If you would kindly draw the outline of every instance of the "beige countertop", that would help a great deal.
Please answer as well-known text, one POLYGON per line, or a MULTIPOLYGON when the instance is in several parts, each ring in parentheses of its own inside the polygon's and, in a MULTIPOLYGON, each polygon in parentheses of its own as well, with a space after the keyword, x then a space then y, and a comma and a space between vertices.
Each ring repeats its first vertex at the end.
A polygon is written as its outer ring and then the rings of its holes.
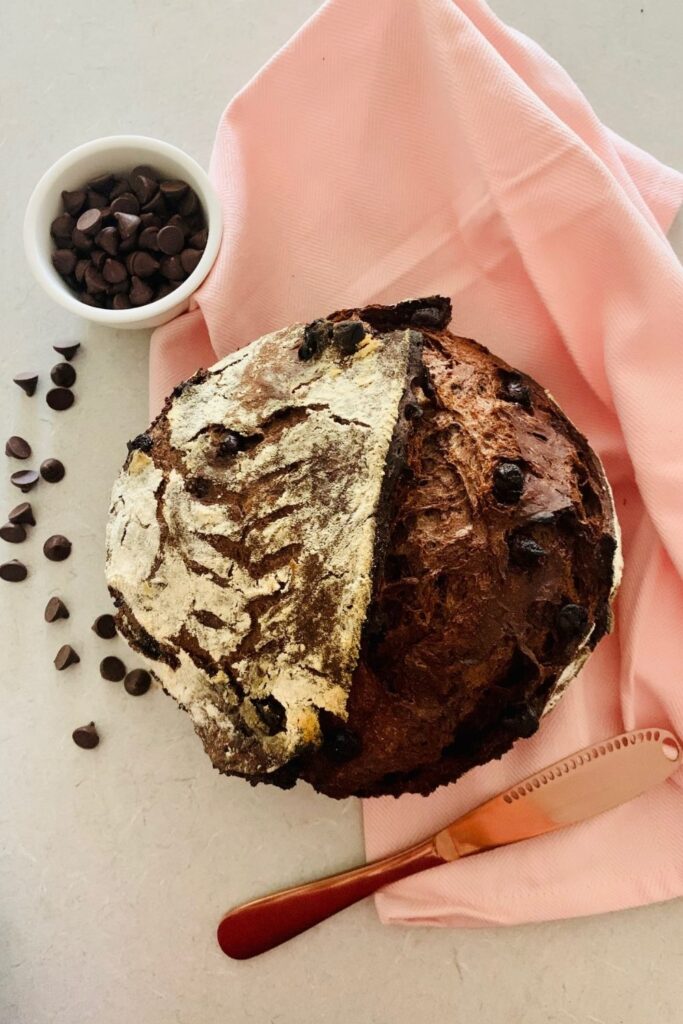
MULTIPOLYGON (((124 441, 146 426, 147 335, 116 335, 78 323, 52 304, 28 275, 20 242, 24 203, 39 175, 61 152, 98 135, 134 131, 174 141, 206 165, 217 120, 230 97, 317 7, 317 0, 120 0, 113 6, 87 1, 6 3, 0 47, 2 233, 0 239, 3 314, 0 414, 3 435, 26 435, 39 457, 61 457, 68 477, 55 487, 42 483, 30 496, 40 521, 29 541, 3 557, 23 557, 34 571, 23 586, 0 585, 2 644, 0 738, 0 1019, 3 1024, 405 1024, 416 1021, 450 1024, 673 1024, 683 1019, 683 901, 604 917, 508 929, 469 931, 381 927, 368 901, 289 945, 250 963, 229 962, 217 949, 212 935, 220 909, 271 888, 351 865, 362 856, 359 804, 331 802, 302 786, 287 794, 222 778, 211 770, 186 718, 158 691, 133 701, 118 685, 101 681, 96 665, 107 652, 137 664, 120 639, 100 642, 88 627, 109 605, 102 577, 103 530, 111 481, 124 455, 124 441), (73 337, 85 344, 76 361, 78 402, 69 413, 52 413, 43 400, 54 344, 73 337), (64 531, 75 543, 67 563, 48 563, 39 550, 47 534, 64 531), (71 729, 94 717, 103 740, 95 752, 79 751, 70 740, 71 729), (41 390, 31 402, 11 383, 12 374, 33 367, 42 373, 41 390), (42 617, 45 601, 59 591, 72 611, 70 620, 46 626, 42 617), (71 640, 82 663, 58 674, 51 664, 58 645, 71 640)), ((532 35, 568 68, 610 127, 683 169, 680 54, 683 8, 678 0, 494 0, 493 7, 506 20, 532 35)), ((2 499, 9 508, 21 498, 7 482, 2 499)))

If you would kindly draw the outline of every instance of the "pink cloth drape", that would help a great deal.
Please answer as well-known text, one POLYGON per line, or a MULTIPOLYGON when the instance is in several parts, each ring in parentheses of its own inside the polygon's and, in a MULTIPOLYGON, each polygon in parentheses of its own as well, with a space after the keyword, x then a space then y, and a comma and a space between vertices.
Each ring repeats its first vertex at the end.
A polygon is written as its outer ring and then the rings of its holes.
MULTIPOLYGON (((453 297, 455 331, 477 338, 546 385, 600 453, 613 486, 624 535, 625 569, 616 626, 536 737, 432 796, 366 801, 364 807, 367 853, 372 858, 412 842, 546 762, 626 727, 657 724, 683 732, 683 271, 665 235, 683 197, 683 177, 606 129, 569 76, 532 41, 502 24, 481 0, 330 0, 228 106, 218 129, 210 170, 223 204, 225 232, 219 257, 191 312, 155 332, 151 356, 152 411, 179 379, 272 329, 344 307, 440 292, 453 297)), ((433 870, 387 888, 377 899, 382 920, 447 925, 512 923, 600 912, 683 895, 683 772, 619 810, 570 830, 433 870)))

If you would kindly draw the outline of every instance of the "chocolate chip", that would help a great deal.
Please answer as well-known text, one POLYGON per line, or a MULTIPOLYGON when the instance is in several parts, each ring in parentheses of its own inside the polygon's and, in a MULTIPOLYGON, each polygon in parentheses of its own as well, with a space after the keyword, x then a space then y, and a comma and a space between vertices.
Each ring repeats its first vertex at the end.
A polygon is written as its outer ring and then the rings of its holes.
POLYGON ((88 252, 93 248, 94 240, 78 229, 74 229, 72 236, 73 245, 81 252, 88 252))
POLYGON ((178 256, 171 256, 164 259, 161 263, 161 272, 163 276, 170 280, 177 281, 183 280, 186 275, 178 256))
POLYGON ((10 543, 22 543, 26 538, 26 529, 21 525, 16 523, 8 522, 0 527, 0 538, 10 543))
POLYGON ((86 749, 94 749, 99 743, 100 739, 94 722, 90 722, 88 725, 82 726, 75 729, 72 734, 72 738, 75 744, 81 748, 86 749))
POLYGON ((32 396, 35 392, 38 380, 38 374, 33 372, 26 372, 15 375, 13 380, 28 396, 32 396))
POLYGON ((86 268, 84 276, 84 282, 89 293, 94 294, 100 293, 106 291, 107 284, 103 277, 94 265, 92 265, 86 268))
POLYGON ((97 192, 105 196, 109 195, 115 183, 114 175, 110 173, 104 173, 91 180, 88 184, 88 188, 97 192))
POLYGON ((155 298, 158 300, 165 297, 173 292, 178 286, 179 282, 166 282, 160 286, 157 290, 155 298))
POLYGON ((26 579, 28 573, 25 565, 18 560, 14 559, 0 565, 0 578, 9 582, 20 582, 26 579))
POLYGON ((203 253, 202 251, 195 249, 187 248, 182 251, 180 255, 180 259, 182 267, 189 276, 196 268, 201 260, 203 253))
POLYGON ((111 214, 122 213, 138 215, 140 210, 140 202, 136 196, 129 192, 122 194, 114 199, 111 204, 111 214))
POLYGON ((161 218, 155 214, 150 212, 146 213, 140 213, 141 224, 143 228, 152 227, 156 227, 157 229, 163 226, 163 222, 161 218))
POLYGON ((61 481, 65 474, 65 468, 60 460, 53 458, 48 458, 41 463, 40 469, 40 473, 44 480, 51 483, 55 483, 61 481))
POLYGON ((53 383, 61 387, 71 387, 74 383, 76 379, 76 372, 72 365, 68 362, 57 363, 51 370, 50 375, 53 383))
MULTIPOLYGON (((49 390, 46 396, 46 401, 49 407, 57 411, 64 411, 72 406, 75 396, 71 390, 59 387, 49 390)), ((86 295, 83 299, 85 302, 86 295)))
POLYGON ((199 209, 199 201, 197 195, 193 190, 189 189, 179 204, 179 212, 184 217, 189 217, 196 213, 199 209))
POLYGON ((547 553, 533 538, 520 533, 515 533, 509 539, 510 560, 512 564, 522 568, 532 568, 539 564, 547 553))
POLYGON ((45 622, 51 623, 59 619, 69 619, 69 612, 63 601, 58 596, 53 596, 47 603, 44 613, 45 622))
POLYGON ((358 756, 362 750, 362 742, 358 734, 344 726, 330 729, 324 733, 324 752, 329 759, 338 763, 344 763, 358 756))
POLYGON ((86 270, 90 264, 89 259, 79 259, 77 262, 74 274, 76 282, 79 284, 83 284, 86 270))
POLYGON ((71 236, 76 224, 74 217, 67 213, 60 215, 52 221, 50 229, 52 235, 58 244, 66 244, 71 240, 71 236))
POLYGON ((109 613, 105 613, 96 618, 91 628, 101 639, 111 639, 117 635, 116 624, 113 616, 109 613))
POLYGON ((86 193, 84 189, 79 189, 71 191, 62 191, 61 196, 65 212, 71 216, 75 216, 79 214, 86 200, 86 193))
POLYGON ((11 510, 8 517, 10 523, 36 526, 31 504, 27 502, 22 502, 11 510))
POLYGON ((422 307, 414 311, 411 317, 411 323, 417 327, 423 327, 437 329, 445 327, 448 322, 449 316, 445 310, 434 307, 422 307))
POLYGON ((36 471, 30 470, 23 470, 13 473, 10 478, 11 483, 25 493, 31 490, 37 483, 39 479, 39 475, 36 471))
POLYGON ((141 248, 153 251, 158 251, 157 239, 159 227, 149 226, 142 230, 139 236, 138 243, 141 248))
POLYGON ((130 309, 132 306, 127 294, 120 293, 113 296, 112 303, 112 309, 119 310, 130 309))
MULTIPOLYGON (((101 250, 96 250, 92 252, 90 258, 91 264, 100 272, 107 257, 105 252, 101 250)), ((85 274, 84 275, 87 285, 87 278, 85 274)))
POLYGON ((72 665, 80 662, 80 658, 76 651, 69 645, 65 643, 58 651, 54 660, 54 664, 57 670, 61 671, 72 665))
POLYGON ((156 272, 159 268, 159 264, 157 260, 147 252, 142 251, 138 251, 131 254, 129 258, 130 262, 130 273, 140 278, 145 278, 150 276, 156 272))
POLYGON ((529 412, 532 406, 531 399, 531 390, 520 375, 514 371, 500 370, 499 375, 501 379, 501 385, 500 396, 503 400, 519 404, 529 412))
POLYGON ((101 294, 93 295, 87 292, 85 292, 78 296, 78 301, 91 307, 99 308, 103 308, 105 300, 105 296, 101 294))
POLYGON ((149 690, 152 680, 150 673, 143 669, 134 669, 126 675, 124 682, 124 688, 131 696, 139 696, 143 695, 149 690))
POLYGON ((158 190, 157 182, 145 174, 135 173, 131 176, 130 182, 133 190, 141 205, 145 205, 154 197, 158 190))
POLYGON ((109 258, 105 260, 102 270, 102 276, 105 282, 115 285, 127 282, 128 276, 125 266, 117 260, 109 258))
POLYGON ((5 447, 5 453, 7 456, 23 460, 29 458, 32 453, 31 447, 27 441, 19 436, 13 435, 8 438, 5 447))
POLYGON ((141 225, 140 217, 134 214, 120 212, 114 214, 118 227, 118 229, 121 239, 125 241, 134 237, 141 225))
POLYGON ((342 352, 349 355, 356 352, 359 344, 365 336, 365 331, 362 323, 357 320, 347 320, 332 324, 332 338, 334 343, 338 345, 342 352))
POLYGON ((190 235, 192 230, 187 222, 178 214, 173 214, 168 221, 168 226, 174 226, 179 228, 183 232, 183 236, 185 239, 190 235))
POLYGON ((187 192, 189 187, 186 182, 178 180, 172 180, 168 181, 162 181, 159 186, 164 198, 172 203, 178 202, 187 192))
POLYGON ((322 351, 332 336, 332 324, 328 321, 324 319, 319 319, 306 325, 304 332, 303 342, 298 351, 299 360, 305 361, 309 360, 322 351))
POLYGON ((104 680, 117 682, 122 680, 126 674, 125 664, 118 657, 112 656, 107 656, 100 663, 100 674, 104 680))
POLYGON ((153 289, 138 277, 133 275, 131 289, 129 293, 129 299, 133 306, 139 306, 144 305, 150 302, 154 294, 153 289))
POLYGON ((181 229, 174 225, 167 225, 159 230, 157 238, 157 243, 160 251, 169 256, 180 254, 184 246, 184 235, 181 229))
POLYGON ((102 229, 97 235, 95 240, 102 250, 110 256, 117 256, 119 245, 119 237, 116 227, 110 226, 102 229))
POLYGON ((140 177, 146 177, 155 182, 158 181, 158 173, 149 165, 137 165, 133 170, 129 176, 129 179, 132 187, 135 178, 140 177))
POLYGON ((77 261, 77 255, 72 249, 56 249, 52 254, 52 263, 57 272, 63 277, 67 276, 74 272, 77 261))
POLYGON ((126 193, 129 193, 131 189, 129 181, 125 176, 117 179, 109 194, 109 199, 111 201, 126 193))
POLYGON ((585 635, 588 625, 588 612, 586 608, 580 605, 572 603, 568 603, 561 608, 558 614, 557 621, 557 627, 560 634, 564 639, 569 640, 580 638, 585 635))
POLYGON ((228 431, 217 447, 216 454, 218 458, 226 458, 232 456, 243 449, 241 438, 239 434, 228 431))
POLYGON ((138 435, 130 441, 127 444, 128 451, 140 450, 144 452, 149 452, 153 446, 152 438, 147 433, 143 433, 138 435))
POLYGON ((84 235, 89 237, 95 235, 99 230, 102 224, 102 215, 100 210, 95 208, 91 208, 80 215, 76 224, 76 229, 84 235))
POLYGON ((261 720, 264 724, 268 735, 274 735, 282 731, 286 725, 286 710, 279 700, 271 696, 260 699, 252 699, 252 702, 261 720))
POLYGON ((45 541, 43 548, 43 552, 48 560, 57 562, 67 559, 70 555, 72 546, 70 541, 64 535, 53 535, 45 541))
POLYGON ((86 199, 86 206, 88 210, 94 210, 103 211, 107 206, 107 198, 103 195, 91 189, 88 189, 86 199))
POLYGON ((199 499, 206 497, 210 490, 210 484, 208 480, 202 477, 192 477, 186 480, 186 489, 190 494, 199 499))
POLYGON ((519 702, 508 707, 504 713, 503 718, 504 723, 521 738, 529 738, 537 732, 539 727, 539 720, 537 715, 527 702, 519 702))
POLYGON ((493 474, 493 492, 496 499, 500 502, 506 504, 514 504, 519 501, 524 489, 524 474, 520 466, 513 462, 505 461, 499 463, 496 467, 493 474))
POLYGON ((208 240, 208 228, 203 228, 198 231, 189 238, 189 243, 191 247, 202 250, 205 248, 208 240))

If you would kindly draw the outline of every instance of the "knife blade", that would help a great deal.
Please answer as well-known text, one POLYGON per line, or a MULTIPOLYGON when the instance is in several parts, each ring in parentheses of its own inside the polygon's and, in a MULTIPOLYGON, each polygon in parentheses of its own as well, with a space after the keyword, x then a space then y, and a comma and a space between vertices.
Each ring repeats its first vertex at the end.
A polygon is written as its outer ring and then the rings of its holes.
POLYGON ((557 761, 472 810, 430 838, 402 852, 340 874, 277 892, 234 908, 221 920, 216 937, 223 952, 236 959, 246 959, 267 951, 386 885, 416 872, 464 857, 548 833, 610 810, 634 798, 664 780, 680 767, 683 757, 679 740, 666 729, 655 727, 626 732, 583 749, 557 761))

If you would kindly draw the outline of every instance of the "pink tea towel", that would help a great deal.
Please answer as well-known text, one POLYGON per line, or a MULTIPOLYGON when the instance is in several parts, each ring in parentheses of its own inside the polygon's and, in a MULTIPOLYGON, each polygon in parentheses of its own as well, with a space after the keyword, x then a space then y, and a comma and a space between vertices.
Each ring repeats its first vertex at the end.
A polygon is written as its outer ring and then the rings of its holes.
MULTIPOLYGON (((154 334, 151 357, 152 407, 184 376, 273 329, 343 308, 440 292, 453 298, 455 332, 475 338, 546 385, 599 452, 612 484, 624 535, 625 571, 614 634, 604 642, 536 736, 433 796, 365 801, 366 852, 371 859, 424 837, 466 809, 550 761, 622 729, 655 723, 683 733, 683 271, 665 235, 683 197, 683 177, 606 129, 566 73, 531 40, 504 26, 480 0, 330 0, 228 106, 218 130, 210 169, 225 212, 225 233, 218 261, 196 298, 196 308, 154 334)), ((605 911, 683 895, 683 771, 633 803, 570 830, 431 870, 387 888, 377 899, 382 920, 447 925, 514 923, 605 911)))

